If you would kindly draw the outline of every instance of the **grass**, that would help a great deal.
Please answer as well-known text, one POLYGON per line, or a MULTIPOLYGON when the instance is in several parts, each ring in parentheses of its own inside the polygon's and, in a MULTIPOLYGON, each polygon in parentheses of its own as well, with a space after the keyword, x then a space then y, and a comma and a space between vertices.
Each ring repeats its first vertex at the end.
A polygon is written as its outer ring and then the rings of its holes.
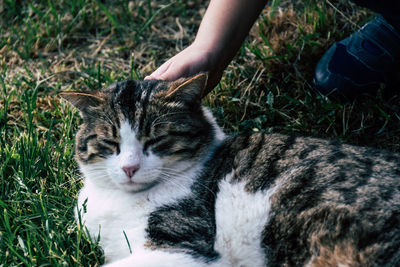
MULTIPOLYGON (((96 90, 115 81, 129 78, 140 79, 192 41, 207 4, 203 1, 91 1, 87 0, 57 1, 23 1, 1 0, 0 5, 0 142, 0 266, 93 266, 102 264, 102 254, 97 240, 89 240, 83 224, 74 222, 74 207, 77 194, 82 184, 73 156, 73 139, 79 120, 77 112, 61 101, 57 94, 62 90, 77 89, 96 90)), ((328 100, 311 90, 311 82, 315 65, 319 58, 335 40, 339 40, 356 30, 374 15, 370 12, 343 1, 303 1, 275 0, 263 12, 235 59, 227 69, 221 83, 203 101, 210 106, 227 132, 257 131, 290 133, 339 139, 347 143, 372 146, 400 152, 400 113, 399 98, 367 97, 354 103, 344 104, 328 100)))

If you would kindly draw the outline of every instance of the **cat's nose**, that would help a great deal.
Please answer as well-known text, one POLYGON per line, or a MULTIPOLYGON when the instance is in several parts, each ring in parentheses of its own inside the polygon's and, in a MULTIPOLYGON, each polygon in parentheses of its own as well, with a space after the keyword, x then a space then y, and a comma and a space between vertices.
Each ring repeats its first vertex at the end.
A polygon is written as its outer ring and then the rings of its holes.
POLYGON ((140 167, 139 164, 134 164, 136 165, 124 166, 122 168, 123 170, 129 178, 133 177, 133 176, 139 168, 140 167))

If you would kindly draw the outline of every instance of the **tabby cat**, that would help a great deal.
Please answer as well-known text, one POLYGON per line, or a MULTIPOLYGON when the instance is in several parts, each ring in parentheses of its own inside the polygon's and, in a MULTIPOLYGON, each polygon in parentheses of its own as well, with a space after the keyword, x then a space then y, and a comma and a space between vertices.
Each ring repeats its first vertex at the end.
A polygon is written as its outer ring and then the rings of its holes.
POLYGON ((62 96, 79 109, 83 120, 76 137, 76 159, 85 178, 84 186, 79 195, 78 204, 82 218, 91 236, 97 237, 100 232, 100 243, 105 253, 105 262, 111 266, 250 266, 400 266, 400 155, 386 151, 346 145, 336 141, 286 135, 254 133, 226 137, 208 110, 201 106, 201 95, 207 79, 206 73, 173 82, 129 80, 117 83, 99 92, 65 92, 62 96))

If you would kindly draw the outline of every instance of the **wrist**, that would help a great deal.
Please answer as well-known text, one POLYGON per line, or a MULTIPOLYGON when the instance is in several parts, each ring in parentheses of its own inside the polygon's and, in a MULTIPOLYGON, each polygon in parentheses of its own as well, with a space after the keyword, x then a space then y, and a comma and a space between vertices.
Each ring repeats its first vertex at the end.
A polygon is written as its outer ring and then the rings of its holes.
POLYGON ((198 52, 202 53, 207 60, 208 64, 212 66, 209 67, 211 67, 215 65, 219 63, 217 62, 225 61, 225 60, 227 56, 226 51, 226 47, 225 47, 219 43, 211 42, 204 38, 200 39, 196 38, 194 42, 190 45, 190 49, 195 50, 198 52))

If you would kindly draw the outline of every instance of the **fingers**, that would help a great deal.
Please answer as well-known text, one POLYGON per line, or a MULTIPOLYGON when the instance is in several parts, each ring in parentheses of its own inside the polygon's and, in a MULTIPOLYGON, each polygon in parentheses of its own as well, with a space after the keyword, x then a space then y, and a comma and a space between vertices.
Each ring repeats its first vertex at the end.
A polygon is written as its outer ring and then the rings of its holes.
POLYGON ((156 80, 158 79, 151 75, 148 76, 147 76, 143 79, 146 80, 156 80))
POLYGON ((169 68, 172 62, 171 59, 170 59, 163 64, 151 74, 150 75, 145 77, 144 79, 147 80, 165 80, 165 77, 163 77, 163 74, 165 74, 169 68))
POLYGON ((210 66, 212 66, 210 57, 214 56, 210 52, 196 49, 191 46, 185 49, 167 61, 163 64, 151 74, 144 79, 147 80, 159 80, 172 81, 182 77, 189 77, 194 75, 200 72, 210 71, 210 66))

